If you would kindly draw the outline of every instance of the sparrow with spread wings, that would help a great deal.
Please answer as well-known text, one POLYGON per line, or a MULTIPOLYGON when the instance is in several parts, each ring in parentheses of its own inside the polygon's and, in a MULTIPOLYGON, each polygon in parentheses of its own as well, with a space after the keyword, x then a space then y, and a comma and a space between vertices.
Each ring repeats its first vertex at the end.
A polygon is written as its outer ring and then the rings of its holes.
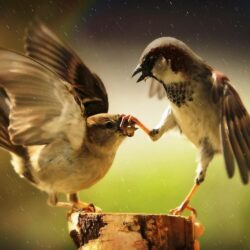
POLYGON ((145 132, 148 133, 153 141, 158 140, 163 134, 176 127, 200 150, 195 184, 181 205, 172 211, 175 214, 179 214, 186 208, 192 210, 189 204, 191 198, 194 192, 203 180, 204 181, 208 165, 216 153, 223 153, 226 170, 229 177, 233 177, 235 170, 235 165, 234 160, 236 160, 242 181, 245 185, 249 182, 250 164, 250 117, 242 102, 240 97, 235 88, 231 85, 227 76, 211 67, 200 57, 196 54, 184 43, 174 38, 168 37, 164 37, 155 40, 148 45, 142 54, 139 64, 132 75, 141 74, 137 82, 151 78, 150 96, 157 95, 160 99, 166 95, 170 103, 159 124, 155 129, 151 130, 144 127, 145 132))
POLYGON ((105 175, 111 166, 118 148, 126 136, 133 136, 135 129, 134 123, 128 121, 124 115, 118 115, 107 114, 108 108, 108 98, 105 87, 100 78, 87 67, 68 45, 64 43, 43 24, 37 23, 29 28, 25 41, 26 56, 4 49, 0 49, 0 146, 10 152, 15 171, 39 189, 47 192, 49 196, 48 203, 54 206, 85 209, 89 211, 95 211, 95 206, 78 201, 77 192, 93 185, 105 175), (68 193, 68 202, 58 202, 57 193, 68 193))

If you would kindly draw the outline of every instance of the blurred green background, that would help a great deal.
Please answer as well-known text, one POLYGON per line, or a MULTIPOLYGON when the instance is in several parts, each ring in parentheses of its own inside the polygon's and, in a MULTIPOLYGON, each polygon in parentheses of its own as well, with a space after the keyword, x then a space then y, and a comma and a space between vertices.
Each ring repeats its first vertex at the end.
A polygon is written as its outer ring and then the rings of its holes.
MULTIPOLYGON (((250 1, 147 1, 138 0, 132 1, 31 1, 20 0, 18 1, 0 1, 0 47, 23 51, 23 42, 24 30, 28 23, 38 17, 46 23, 74 48, 86 64, 104 80, 109 94, 110 104, 110 112, 133 114, 146 123, 149 127, 153 127, 158 121, 167 104, 167 100, 148 99, 148 84, 136 84, 131 74, 144 47, 152 40, 160 36, 174 36, 188 43, 195 51, 212 65, 227 74, 240 93, 246 106, 250 107, 249 95, 250 63, 250 1)), ((94 203, 106 212, 130 212, 165 213, 179 204, 192 186, 196 167, 196 149, 184 138, 174 131, 157 142, 152 142, 139 130, 134 137, 126 140, 119 150, 113 166, 105 178, 94 186, 80 193, 82 200, 94 203)), ((51 250, 76 249, 68 236, 65 210, 48 207, 46 203, 47 196, 34 188, 16 175, 11 167, 8 153, 0 150, 0 249, 51 250)), ((206 180, 191 203, 198 211, 198 218, 207 230, 200 240, 202 249, 237 250, 250 249, 250 187, 242 185, 238 174, 231 180, 227 179, 221 156, 216 156, 209 168, 206 180)))

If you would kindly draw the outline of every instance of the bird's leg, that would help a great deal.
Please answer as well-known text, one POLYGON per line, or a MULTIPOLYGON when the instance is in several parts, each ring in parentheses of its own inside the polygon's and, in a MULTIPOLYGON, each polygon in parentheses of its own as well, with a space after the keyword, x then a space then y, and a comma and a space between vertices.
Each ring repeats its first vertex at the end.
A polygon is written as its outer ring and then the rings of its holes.
POLYGON ((214 151, 211 145, 206 138, 205 140, 201 142, 200 160, 197 169, 197 173, 195 181, 195 183, 186 197, 179 207, 175 208, 169 212, 174 215, 180 215, 185 209, 192 211, 195 215, 197 211, 193 208, 189 206, 189 204, 195 192, 203 181, 205 180, 206 172, 208 166, 214 155, 214 151))
POLYGON ((71 205, 73 208, 74 209, 81 209, 87 212, 101 212, 101 209, 95 206, 91 203, 87 203, 80 201, 78 196, 77 193, 72 193, 67 195, 68 199, 71 204, 71 205))
POLYGON ((56 194, 54 193, 50 193, 47 201, 48 205, 54 207, 58 207, 63 208, 72 209, 72 204, 68 202, 59 202, 56 194))
POLYGON ((151 130, 149 135, 152 140, 155 141, 159 139, 165 133, 169 130, 173 128, 177 125, 175 120, 174 116, 170 107, 168 107, 163 114, 160 121, 156 127, 155 128, 151 130))
POLYGON ((164 113, 159 124, 155 128, 151 130, 147 128, 144 124, 135 117, 130 115, 122 115, 122 118, 120 126, 121 128, 127 124, 127 123, 131 123, 131 122, 135 124, 143 130, 153 141, 157 140, 166 132, 170 129, 175 127, 176 125, 176 123, 174 117, 170 108, 167 108, 167 109, 164 113))
POLYGON ((76 193, 69 194, 68 197, 68 201, 70 202, 64 202, 58 201, 57 195, 54 193, 50 193, 48 199, 48 203, 50 206, 63 208, 75 210, 81 209, 87 212, 100 212, 101 210, 100 208, 96 207, 92 204, 86 203, 79 201, 78 197, 76 193))
POLYGON ((190 211, 195 215, 197 214, 195 209, 189 206, 189 204, 191 200, 191 199, 195 192, 198 188, 200 184, 195 183, 188 194, 185 198, 183 202, 176 208, 171 210, 170 213, 174 215, 179 215, 186 209, 190 211))

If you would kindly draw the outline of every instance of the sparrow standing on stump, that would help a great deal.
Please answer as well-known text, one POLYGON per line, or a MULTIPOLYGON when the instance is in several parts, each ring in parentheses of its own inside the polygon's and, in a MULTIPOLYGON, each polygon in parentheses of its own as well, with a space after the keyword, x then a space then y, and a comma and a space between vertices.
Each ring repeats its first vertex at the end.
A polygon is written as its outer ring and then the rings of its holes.
POLYGON ((11 153, 13 166, 17 173, 39 189, 47 192, 49 196, 49 204, 54 206, 72 208, 82 208, 88 211, 95 211, 95 206, 81 202, 77 198, 77 192, 93 185, 105 175, 111 166, 116 153, 120 145, 126 136, 133 136, 135 129, 133 122, 123 121, 124 115, 115 115, 107 114, 108 108, 108 99, 104 84, 96 74, 92 73, 72 50, 55 36, 48 28, 41 24, 37 24, 29 30, 26 40, 26 51, 30 57, 0 48, 0 146, 11 153), (69 202, 58 202, 56 193, 67 193, 69 202))
POLYGON ((141 74, 137 82, 149 78, 151 79, 150 96, 157 95, 160 99, 166 94, 170 104, 163 116, 159 125, 152 130, 144 129, 149 135, 153 141, 158 140, 163 134, 176 127, 200 150, 195 184, 188 195, 180 206, 172 211, 173 214, 179 214, 186 208, 192 210, 189 204, 191 198, 195 190, 204 180, 208 166, 216 153, 223 153, 227 173, 230 178, 234 176, 235 168, 234 159, 236 159, 242 181, 245 185, 249 182, 250 164, 250 117, 240 98, 239 94, 229 82, 228 77, 214 69, 201 58, 197 55, 183 42, 174 38, 169 37, 165 37, 154 40, 147 46, 141 56, 140 63, 132 75, 141 74))

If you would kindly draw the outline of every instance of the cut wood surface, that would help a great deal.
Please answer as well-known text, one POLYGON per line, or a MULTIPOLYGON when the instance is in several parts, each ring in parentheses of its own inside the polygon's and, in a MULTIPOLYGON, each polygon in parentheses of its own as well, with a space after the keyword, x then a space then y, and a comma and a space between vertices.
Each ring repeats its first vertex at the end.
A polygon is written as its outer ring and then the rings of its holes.
POLYGON ((197 242, 195 239, 196 229, 191 219, 179 216, 163 215, 137 214, 118 214, 114 213, 110 214, 106 213, 87 213, 79 211, 69 214, 68 218, 69 232, 76 245, 79 250, 192 250, 199 249, 195 247, 197 242))

